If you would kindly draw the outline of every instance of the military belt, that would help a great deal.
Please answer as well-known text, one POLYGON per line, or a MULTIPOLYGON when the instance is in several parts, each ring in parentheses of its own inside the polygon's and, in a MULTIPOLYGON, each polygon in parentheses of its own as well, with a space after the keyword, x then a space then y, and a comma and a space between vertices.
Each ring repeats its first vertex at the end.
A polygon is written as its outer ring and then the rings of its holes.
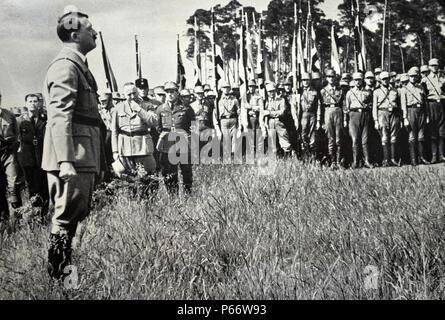
POLYGON ((419 102, 418 104, 408 105, 407 108, 421 108, 422 106, 419 102))
POLYGON ((350 109, 351 112, 357 112, 361 113, 364 112, 368 112, 372 109, 366 108, 358 108, 356 109, 350 109))
POLYGON ((141 130, 129 132, 124 130, 119 130, 119 134, 120 134, 132 137, 135 136, 144 136, 149 134, 148 130, 141 130))
POLYGON ((97 127, 101 127, 100 126, 102 120, 98 118, 94 118, 88 117, 75 113, 74 113, 72 118, 72 122, 78 124, 89 126, 97 127))
POLYGON ((340 108, 342 107, 335 105, 337 104, 324 104, 325 106, 325 108, 340 108))
POLYGON ((228 116, 224 115, 225 116, 221 116, 221 119, 235 119, 238 117, 236 115, 232 115, 228 116))

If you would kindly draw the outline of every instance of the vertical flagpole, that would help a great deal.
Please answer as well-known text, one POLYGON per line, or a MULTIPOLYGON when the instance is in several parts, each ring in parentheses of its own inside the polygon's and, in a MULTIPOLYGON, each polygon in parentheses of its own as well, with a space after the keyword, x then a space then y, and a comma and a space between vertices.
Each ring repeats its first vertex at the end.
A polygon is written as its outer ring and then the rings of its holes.
POLYGON ((293 91, 296 92, 297 90, 297 30, 296 32, 297 26, 297 5, 295 0, 294 1, 294 23, 293 38, 292 53, 291 58, 292 56, 292 61, 291 63, 292 67, 293 87, 293 91))
POLYGON ((139 78, 139 69, 140 71, 139 65, 140 61, 139 63, 139 52, 138 39, 136 34, 135 37, 135 47, 136 53, 135 51, 136 57, 136 77, 139 78))
POLYGON ((386 24, 387 8, 387 4, 388 0, 385 0, 384 12, 383 23, 382 43, 381 52, 381 66, 382 70, 384 69, 385 53, 385 46, 386 28, 386 24))
POLYGON ((388 9, 388 72, 391 72, 391 34, 391 22, 392 24, 391 17, 391 6, 389 2, 388 9))

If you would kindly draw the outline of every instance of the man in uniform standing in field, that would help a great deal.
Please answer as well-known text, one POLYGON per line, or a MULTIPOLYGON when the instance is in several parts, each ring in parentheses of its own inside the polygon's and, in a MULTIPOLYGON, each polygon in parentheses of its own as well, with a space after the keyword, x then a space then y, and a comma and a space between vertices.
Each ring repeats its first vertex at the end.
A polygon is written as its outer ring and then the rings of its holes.
POLYGON ((167 82, 164 87, 167 97, 166 102, 157 109, 157 113, 159 121, 158 128, 158 132, 161 132, 157 147, 160 154, 160 162, 161 170, 167 190, 171 194, 178 194, 179 190, 178 181, 178 166, 180 167, 183 180, 184 190, 186 194, 190 194, 192 189, 193 176, 191 159, 190 138, 192 122, 196 120, 194 111, 190 106, 183 103, 179 96, 178 85, 174 82, 167 82))
POLYGON ((439 67, 439 60, 434 58, 429 61, 430 74, 422 79, 422 83, 425 87, 428 95, 428 110, 431 139, 431 148, 432 158, 431 163, 433 164, 445 161, 445 82, 440 78, 438 73, 439 67))
POLYGON ((346 108, 345 112, 348 113, 349 119, 349 132, 352 139, 353 151, 353 161, 352 168, 359 168, 359 155, 360 145, 362 148, 365 168, 374 168, 370 161, 369 152, 368 139, 369 127, 371 119, 372 101, 372 91, 365 89, 363 85, 363 74, 359 72, 353 74, 354 83, 355 87, 348 91, 346 98, 346 108))
POLYGON ((425 156, 424 145, 425 127, 428 115, 427 114, 427 94, 425 89, 422 85, 418 83, 419 75, 416 69, 412 68, 408 71, 409 83, 400 91, 401 99, 401 106, 403 113, 404 124, 409 132, 409 140, 411 164, 415 167, 419 161, 424 164, 429 164, 425 156))
POLYGON ((17 157, 17 150, 20 144, 19 137, 19 129, 15 115, 11 112, 1 107, 1 102, 2 94, 0 91, 0 225, 3 223, 7 223, 9 219, 9 213, 8 200, 14 210, 15 209, 21 207, 22 203, 19 187, 19 183, 20 169, 17 157), (7 202, 6 194, 10 195, 7 202))
POLYGON ((54 205, 54 212, 49 242, 48 257, 48 270, 51 277, 59 279, 63 276, 65 267, 71 264, 71 244, 78 225, 90 212, 95 176, 100 174, 105 162, 100 130, 101 120, 98 109, 97 92, 97 85, 88 67, 86 54, 96 48, 96 41, 97 35, 86 15, 79 12, 68 12, 58 20, 57 33, 63 44, 62 50, 49 67, 44 84, 44 93, 47 104, 48 118, 44 141, 42 168, 47 172, 50 200, 54 205))
POLYGON ((399 99, 398 90, 390 85, 390 76, 388 72, 382 72, 380 76, 381 80, 381 86, 373 92, 373 117, 375 124, 375 129, 380 131, 384 157, 383 166, 386 167, 390 165, 399 166, 400 164, 397 158, 397 136, 400 129, 400 109, 398 103, 399 99))
MULTIPOLYGON (((283 152, 283 156, 287 157, 291 156, 291 151, 292 151, 288 132, 284 123, 283 120, 288 109, 285 99, 277 95, 276 87, 275 83, 266 83, 266 90, 268 94, 268 98, 265 105, 263 115, 264 123, 263 127, 266 127, 270 134, 276 134, 278 137, 278 141, 281 148, 283 152)), ((271 137, 268 141, 276 141, 275 137, 271 137)), ((278 150, 272 150, 275 152, 278 150)))
POLYGON ((230 85, 225 81, 221 86, 222 95, 213 114, 215 128, 218 136, 223 143, 223 151, 225 153, 230 151, 233 157, 238 147, 238 133, 242 124, 241 113, 239 102, 234 96, 230 94, 230 85), (225 150, 224 146, 228 146, 227 150, 225 150), (224 141, 229 141, 229 143, 224 143, 224 141))
POLYGON ((126 100, 116 105, 115 110, 113 114, 111 127, 112 135, 112 148, 114 161, 120 159, 127 175, 137 175, 141 182, 146 185, 145 193, 153 192, 158 189, 158 182, 150 177, 156 172, 156 162, 153 155, 154 147, 151 135, 149 129, 158 127, 158 117, 154 110, 151 109, 150 103, 145 101, 140 97, 136 86, 132 83, 126 83, 124 86, 126 100))
POLYGON ((301 126, 304 151, 312 156, 315 156, 316 147, 315 130, 321 127, 321 111, 319 91, 312 87, 309 73, 302 73, 302 80, 303 88, 298 100, 299 109, 298 119, 301 119, 301 126))
POLYGON ((46 173, 41 168, 43 152, 43 145, 46 123, 47 121, 45 116, 39 112, 38 105, 38 97, 34 94, 28 94, 25 98, 26 106, 28 110, 28 114, 22 117, 19 122, 20 142, 21 140, 20 153, 20 161, 23 168, 32 206, 41 208, 40 213, 42 220, 47 212, 49 199, 46 173))
POLYGON ((334 70, 328 70, 326 73, 326 78, 328 83, 321 91, 321 101, 322 111, 324 111, 325 117, 324 122, 328 138, 328 148, 331 164, 335 169, 341 162, 342 156, 342 152, 341 148, 342 144, 343 109, 344 99, 345 97, 341 89, 335 83, 335 77, 336 75, 334 70))

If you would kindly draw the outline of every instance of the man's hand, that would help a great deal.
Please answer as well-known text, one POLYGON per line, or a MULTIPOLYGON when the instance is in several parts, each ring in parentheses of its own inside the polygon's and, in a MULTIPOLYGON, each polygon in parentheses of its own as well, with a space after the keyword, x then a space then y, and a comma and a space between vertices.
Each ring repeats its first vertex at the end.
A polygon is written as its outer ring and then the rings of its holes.
POLYGON ((380 128, 378 121, 376 121, 375 124, 375 129, 377 130, 381 129, 380 128))
POLYGON ((343 124, 346 129, 348 126, 348 121, 346 120, 344 120, 343 124))
POLYGON ((113 152, 113 159, 116 161, 119 157, 118 152, 113 152))
POLYGON ((322 128, 321 123, 319 120, 317 121, 316 130, 320 130, 322 128))
POLYGON ((69 162, 62 162, 60 165, 60 167, 59 178, 64 180, 67 182, 77 175, 77 173, 73 165, 73 163, 69 162))
POLYGON ((297 132, 299 129, 299 122, 298 121, 294 121, 294 124, 297 132))
POLYGON ((430 119, 427 115, 426 119, 426 123, 429 124, 430 123, 430 119))
POLYGON ((130 106, 132 110, 136 113, 139 113, 141 109, 141 106, 140 108, 139 104, 132 100, 131 102, 130 100, 130 106))

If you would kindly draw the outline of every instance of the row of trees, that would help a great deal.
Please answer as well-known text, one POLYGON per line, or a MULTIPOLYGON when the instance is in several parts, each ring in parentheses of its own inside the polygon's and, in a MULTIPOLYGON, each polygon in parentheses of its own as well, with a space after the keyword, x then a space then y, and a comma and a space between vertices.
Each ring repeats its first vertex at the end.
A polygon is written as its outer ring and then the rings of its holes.
MULTIPOLYGON (((445 51, 445 38, 442 33, 442 28, 445 22, 445 9, 442 0, 386 0, 387 4, 384 69, 401 72, 409 66, 424 64, 433 56, 440 58, 445 51)), ((244 7, 244 11, 247 15, 250 26, 256 23, 262 18, 264 36, 268 39, 266 48, 271 61, 282 61, 285 66, 286 71, 290 70, 294 22, 294 0, 271 0, 266 11, 260 13, 253 7, 244 7)), ((352 32, 355 21, 351 11, 352 1, 358 0, 344 0, 339 6, 339 20, 327 19, 325 14, 319 6, 324 0, 310 0, 312 19, 315 26, 318 50, 322 63, 322 70, 330 66, 331 41, 330 36, 331 25, 335 27, 343 71, 352 71, 354 67, 354 44, 352 32)), ((374 68, 381 65, 381 54, 383 22, 383 14, 385 10, 385 0, 359 0, 368 56, 368 64, 374 68)), ((214 8, 216 23, 215 41, 223 48, 224 60, 236 59, 239 37, 236 31, 237 26, 240 22, 240 18, 237 14, 242 5, 238 0, 233 0, 224 6, 218 5, 214 8)), ((201 52, 205 52, 211 48, 209 33, 211 22, 211 8, 207 9, 198 9, 187 21, 189 27, 187 34, 190 38, 190 44, 187 50, 187 57, 193 57, 195 48, 194 43, 195 32, 194 25, 196 19, 199 29, 197 33, 200 44, 199 48, 201 52)), ((302 18, 306 20, 308 9, 308 0, 297 0, 298 7, 302 10, 302 18)))

